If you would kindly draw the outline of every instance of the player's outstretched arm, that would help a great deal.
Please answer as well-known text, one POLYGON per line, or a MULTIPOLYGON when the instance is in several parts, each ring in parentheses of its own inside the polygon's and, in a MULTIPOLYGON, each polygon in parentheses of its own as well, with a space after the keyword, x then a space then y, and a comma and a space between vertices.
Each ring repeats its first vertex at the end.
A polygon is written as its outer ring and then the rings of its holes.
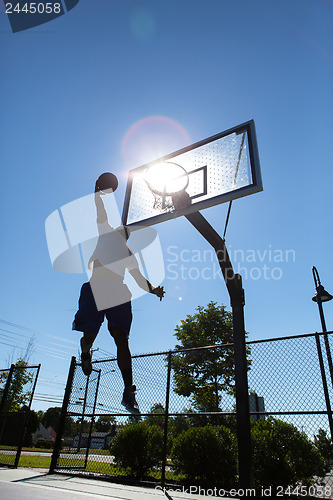
POLYGON ((147 292, 151 293, 155 295, 162 300, 165 294, 164 288, 163 286, 153 287, 149 281, 144 277, 138 268, 136 268, 129 271, 132 276, 140 287, 147 292))

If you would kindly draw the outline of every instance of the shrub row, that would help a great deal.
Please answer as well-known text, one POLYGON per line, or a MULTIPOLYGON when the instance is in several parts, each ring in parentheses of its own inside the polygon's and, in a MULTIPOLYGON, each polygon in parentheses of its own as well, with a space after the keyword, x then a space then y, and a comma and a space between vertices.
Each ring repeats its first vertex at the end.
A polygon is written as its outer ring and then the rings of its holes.
MULTIPOLYGON (((301 433, 296 427, 280 420, 270 418, 253 423, 252 432, 254 483, 255 487, 294 487, 300 483, 307 486, 313 484, 314 476, 321 477, 325 476, 325 461, 317 448, 308 438, 305 433, 301 433)), ((203 487, 233 488, 237 480, 237 450, 236 437, 227 427, 207 425, 203 427, 193 427, 184 431, 172 441, 171 458, 173 469, 185 483, 198 484, 203 487)), ((111 442, 110 451, 115 458, 115 463, 128 473, 137 478, 143 478, 152 469, 161 464, 163 448, 163 434, 160 427, 143 422, 126 426, 111 442)))
POLYGON ((48 449, 52 449, 54 444, 51 440, 47 440, 44 438, 38 438, 34 446, 37 448, 48 449))

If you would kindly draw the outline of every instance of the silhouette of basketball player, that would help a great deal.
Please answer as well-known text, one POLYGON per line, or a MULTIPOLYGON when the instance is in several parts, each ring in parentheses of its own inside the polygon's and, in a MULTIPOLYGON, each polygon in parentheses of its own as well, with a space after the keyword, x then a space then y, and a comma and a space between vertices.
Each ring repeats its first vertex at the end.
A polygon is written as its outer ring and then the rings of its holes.
POLYGON ((92 370, 92 363, 91 348, 103 322, 106 316, 108 324, 108 329, 115 342, 117 349, 117 361, 124 383, 124 389, 122 403, 129 412, 136 414, 140 413, 139 407, 135 397, 136 393, 136 387, 133 383, 132 362, 128 341, 132 319, 131 294, 128 288, 123 282, 126 268, 140 287, 147 292, 156 295, 161 301, 165 293, 162 286, 154 287, 140 272, 137 260, 127 243, 128 230, 124 227, 115 229, 109 224, 106 210, 102 199, 102 195, 113 192, 117 189, 118 183, 117 177, 110 173, 105 173, 100 176, 95 185, 95 201, 97 212, 97 223, 99 236, 97 244, 88 265, 92 272, 90 280, 82 285, 79 301, 79 307, 73 322, 73 330, 82 331, 84 336, 80 340, 82 369, 85 375, 89 376, 92 370))

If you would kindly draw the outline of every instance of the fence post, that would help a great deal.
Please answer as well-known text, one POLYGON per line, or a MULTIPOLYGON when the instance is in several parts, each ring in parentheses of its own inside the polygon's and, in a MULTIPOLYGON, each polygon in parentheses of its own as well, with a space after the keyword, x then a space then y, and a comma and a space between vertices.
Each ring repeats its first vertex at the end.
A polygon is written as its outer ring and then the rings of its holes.
POLYGON ((50 474, 54 473, 57 463, 58 458, 60 453, 62 437, 63 435, 66 419, 67 414, 67 410, 70 398, 76 365, 76 359, 73 355, 71 362, 65 391, 61 413, 53 452, 50 466, 49 473, 50 474))
POLYGON ((168 364, 167 379, 166 396, 165 411, 164 428, 163 451, 162 465, 161 484, 163 489, 165 486, 165 473, 166 463, 167 449, 167 445, 168 435, 167 437, 168 429, 169 407, 170 386, 171 372, 171 351, 169 351, 168 356, 168 364))
POLYGON ((323 359, 321 348, 319 335, 316 331, 315 335, 318 354, 319 362, 321 373, 324 393, 327 411, 330 430, 331 435, 331 439, 333 439, 333 427, 332 412, 330 402, 328 389, 323 359))

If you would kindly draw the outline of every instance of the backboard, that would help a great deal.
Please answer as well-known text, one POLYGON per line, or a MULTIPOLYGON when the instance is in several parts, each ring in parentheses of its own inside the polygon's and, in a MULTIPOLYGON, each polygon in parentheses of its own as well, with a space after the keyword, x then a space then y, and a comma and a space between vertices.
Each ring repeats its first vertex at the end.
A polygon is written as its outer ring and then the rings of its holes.
POLYGON ((184 215, 254 193, 262 190, 262 184, 254 120, 245 123, 141 166, 130 171, 126 190, 122 220, 123 224, 134 229, 158 223, 176 217, 184 215))

